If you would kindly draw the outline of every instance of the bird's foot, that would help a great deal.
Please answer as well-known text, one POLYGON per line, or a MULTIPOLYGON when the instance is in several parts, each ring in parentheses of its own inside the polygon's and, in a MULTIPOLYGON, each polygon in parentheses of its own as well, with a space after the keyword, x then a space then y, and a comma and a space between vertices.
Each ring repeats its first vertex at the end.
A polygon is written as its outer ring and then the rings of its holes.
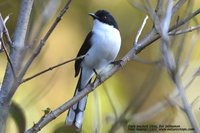
POLYGON ((122 64, 123 60, 119 60, 111 62, 111 64, 116 65, 120 65, 118 66, 122 67, 122 64))
POLYGON ((100 81, 98 82, 102 82, 101 77, 94 68, 93 70, 96 76, 96 80, 97 79, 100 81))

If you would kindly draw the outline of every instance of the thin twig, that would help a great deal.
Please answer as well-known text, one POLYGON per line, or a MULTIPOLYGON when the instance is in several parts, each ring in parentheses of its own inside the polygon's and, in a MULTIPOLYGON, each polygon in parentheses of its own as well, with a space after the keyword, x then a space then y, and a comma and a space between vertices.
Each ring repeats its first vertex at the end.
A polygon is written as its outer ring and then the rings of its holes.
POLYGON ((172 26, 169 30, 169 31, 173 31, 171 30, 176 29, 182 25, 183 25, 194 17, 200 13, 200 8, 198 9, 194 12, 190 14, 190 15, 183 19, 179 21, 177 25, 172 26))
MULTIPOLYGON (((20 70, 23 60, 24 53, 22 52, 25 45, 25 42, 27 30, 31 12, 32 11, 32 7, 34 0, 21 0, 21 7, 19 13, 13 40, 14 40, 10 54, 10 56, 12 63, 13 63, 15 72, 19 73, 17 72, 20 70)), ((4 78, 2 84, 0 94, 0 103, 1 101, 0 108, 0 133, 1 131, 2 133, 6 123, 6 119, 8 115, 8 111, 10 106, 11 100, 14 94, 19 86, 19 83, 15 80, 10 66, 8 62, 7 64, 8 64, 6 69, 5 72, 4 78)))
POLYGON ((198 126, 197 122, 196 122, 194 114, 192 112, 191 107, 187 100, 185 93, 185 91, 181 83, 179 75, 175 73, 176 69, 176 66, 174 57, 172 53, 169 48, 170 40, 169 41, 168 31, 171 19, 172 13, 172 0, 168 0, 168 5, 165 18, 163 18, 162 23, 158 22, 159 21, 154 21, 154 24, 160 26, 160 28, 157 28, 157 30, 161 36, 162 37, 161 40, 162 44, 161 45, 161 49, 163 56, 163 60, 164 58, 165 65, 170 75, 172 80, 174 83, 180 94, 180 97, 183 104, 184 110, 187 115, 188 119, 189 120, 191 124, 194 129, 194 132, 198 133, 200 132, 198 126))
MULTIPOLYGON (((177 46, 178 45, 176 53, 175 57, 177 68, 177 70, 181 69, 180 68, 181 61, 180 63, 181 59, 181 56, 183 52, 182 52, 186 44, 185 39, 186 41, 186 34, 184 34, 181 39, 178 43, 177 45, 176 40, 175 42, 176 44, 177 46)), ((189 1, 188 1, 186 6, 189 8, 184 9, 188 11, 186 11, 186 15, 188 15, 192 13, 193 6, 194 4, 193 3, 195 2, 189 1)), ((189 26, 189 23, 188 23, 184 25, 184 28, 189 26)), ((177 23, 179 20, 179 15, 177 18, 177 23)), ((177 31, 176 29, 175 31, 177 31)), ((174 39, 175 41, 175 37, 174 39)))
POLYGON ((192 114, 191 106, 188 102, 186 97, 185 95, 185 91, 182 85, 181 84, 179 79, 177 78, 179 77, 174 77, 174 83, 176 84, 177 88, 179 91, 181 100, 183 104, 184 110, 187 115, 188 118, 190 122, 192 127, 194 128, 194 132, 197 133, 199 133, 200 132, 199 129, 197 122, 193 113, 192 114))
POLYGON ((24 67, 19 75, 19 79, 21 79, 25 74, 35 58, 37 57, 40 52, 42 48, 45 44, 47 40, 51 34, 54 30, 55 28, 58 24, 69 7, 69 3, 70 4, 72 0, 68 0, 64 7, 61 11, 59 15, 49 29, 43 38, 43 40, 42 38, 38 46, 34 51, 32 55, 28 60, 24 67))
POLYGON ((17 81, 17 77, 15 71, 10 57, 7 49, 4 42, 3 38, 0 38, 0 42, 2 43, 2 46, 6 56, 11 68, 11 70, 16 81, 17 81))
POLYGON ((155 10, 155 13, 158 14, 159 12, 159 10, 161 6, 163 1, 162 0, 158 0, 155 10))
POLYGON ((182 8, 182 5, 187 1, 185 0, 179 0, 174 6, 172 9, 172 14, 175 14, 178 9, 180 9, 181 6, 182 8))
POLYGON ((190 32, 194 31, 195 30, 199 30, 200 26, 200 25, 196 25, 198 26, 192 26, 188 28, 176 31, 169 32, 169 36, 170 34, 172 36, 173 34, 173 36, 176 35, 184 34, 190 32))
POLYGON ((137 45, 139 38, 143 30, 145 25, 148 18, 148 16, 146 16, 143 21, 143 22, 136 35, 136 37, 133 45, 137 45))
POLYGON ((85 57, 85 55, 84 55, 74 58, 71 59, 58 64, 50 67, 44 70, 29 77, 22 80, 21 83, 21 84, 26 82, 34 78, 42 75, 43 74, 56 68, 64 65, 73 61, 81 59, 85 57))
POLYGON ((35 46, 35 42, 36 43, 43 32, 43 31, 46 27, 44 26, 47 25, 48 21, 49 23, 55 15, 56 17, 56 14, 62 2, 62 1, 49 0, 48 3, 44 1, 44 3, 46 3, 45 7, 42 3, 42 5, 43 6, 39 7, 43 9, 40 11, 39 10, 40 14, 41 15, 38 15, 37 19, 37 23, 33 22, 32 21, 33 25, 32 27, 31 25, 30 33, 26 36, 28 36, 28 40, 27 41, 29 49, 30 47, 29 51, 32 52, 33 48, 37 47, 35 46))
MULTIPOLYGON (((3 39, 2 36, 3 35, 0 35, 0 43, 1 41, 2 46, 6 56, 11 68, 11 70, 16 81, 17 81, 17 77, 14 69, 13 64, 10 57, 7 49, 3 39)), ((8 16, 3 20, 2 16, 1 15, 0 13, 0 17, 1 25, 4 26, 0 28, 3 28, 3 32, 5 35, 9 44, 10 47, 12 45, 12 41, 11 41, 9 33, 6 26, 6 23, 9 18, 9 16, 8 16)), ((1 34, 3 33, 0 33, 1 34)))
MULTIPOLYGON (((155 30, 152 30, 144 39, 139 42, 138 43, 135 47, 135 49, 137 52, 136 54, 142 51, 137 50, 139 49, 142 50, 149 45, 157 40, 162 36, 159 35, 155 36, 157 33, 156 34, 155 30), (144 48, 141 48, 142 47, 144 48)), ((198 9, 194 12, 192 13, 188 16, 181 20, 173 26, 171 27, 170 28, 168 32, 170 32, 178 28, 179 27, 180 27, 186 23, 194 17, 200 13, 200 8, 198 9)))
POLYGON ((7 41, 10 47, 11 46, 12 46, 13 43, 10 37, 10 35, 6 26, 6 23, 9 18, 9 14, 4 20, 4 33, 6 37, 7 41))

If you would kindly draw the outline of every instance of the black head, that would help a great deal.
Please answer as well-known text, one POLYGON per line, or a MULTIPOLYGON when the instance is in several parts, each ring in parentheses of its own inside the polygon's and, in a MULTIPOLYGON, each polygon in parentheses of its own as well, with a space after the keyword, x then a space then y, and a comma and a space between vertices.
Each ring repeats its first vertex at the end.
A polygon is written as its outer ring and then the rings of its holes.
POLYGON ((108 11, 104 10, 98 10, 95 14, 91 13, 88 14, 94 18, 92 19, 96 19, 104 23, 111 25, 115 28, 118 29, 118 27, 117 23, 114 18, 108 11))

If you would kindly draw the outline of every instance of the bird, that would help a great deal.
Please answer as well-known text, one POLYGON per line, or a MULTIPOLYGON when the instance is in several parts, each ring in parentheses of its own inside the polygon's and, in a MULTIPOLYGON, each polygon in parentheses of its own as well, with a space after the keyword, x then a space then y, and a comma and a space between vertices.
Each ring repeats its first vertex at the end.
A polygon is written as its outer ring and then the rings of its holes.
MULTIPOLYGON (((121 36, 119 30, 118 25, 115 19, 112 15, 111 13, 106 10, 99 10, 94 13, 90 13, 87 15, 90 15, 93 19, 93 25, 92 29, 88 34, 81 47, 77 55, 77 57, 79 57, 85 55, 84 58, 75 61, 75 76, 76 78, 79 74, 79 78, 74 95, 75 96, 79 93, 89 84, 90 84, 93 77, 94 76, 98 77, 101 72, 110 64, 114 62, 120 50, 121 44, 121 36)), ((74 126, 77 130, 81 130, 82 128, 83 119, 88 95, 84 97, 79 101, 79 102, 75 104, 69 109, 66 120, 66 125, 70 126, 74 126)))

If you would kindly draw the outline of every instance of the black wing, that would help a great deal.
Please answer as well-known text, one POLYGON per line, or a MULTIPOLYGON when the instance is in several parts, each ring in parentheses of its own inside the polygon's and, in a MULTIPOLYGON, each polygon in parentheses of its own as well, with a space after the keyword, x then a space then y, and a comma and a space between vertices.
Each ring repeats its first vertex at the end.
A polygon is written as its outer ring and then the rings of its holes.
MULTIPOLYGON (((92 33, 93 32, 89 32, 83 44, 78 53, 77 57, 84 55, 88 52, 91 46, 90 37, 91 39, 92 33)), ((84 58, 80 59, 75 61, 75 77, 79 74, 81 67, 81 63, 84 58)))

